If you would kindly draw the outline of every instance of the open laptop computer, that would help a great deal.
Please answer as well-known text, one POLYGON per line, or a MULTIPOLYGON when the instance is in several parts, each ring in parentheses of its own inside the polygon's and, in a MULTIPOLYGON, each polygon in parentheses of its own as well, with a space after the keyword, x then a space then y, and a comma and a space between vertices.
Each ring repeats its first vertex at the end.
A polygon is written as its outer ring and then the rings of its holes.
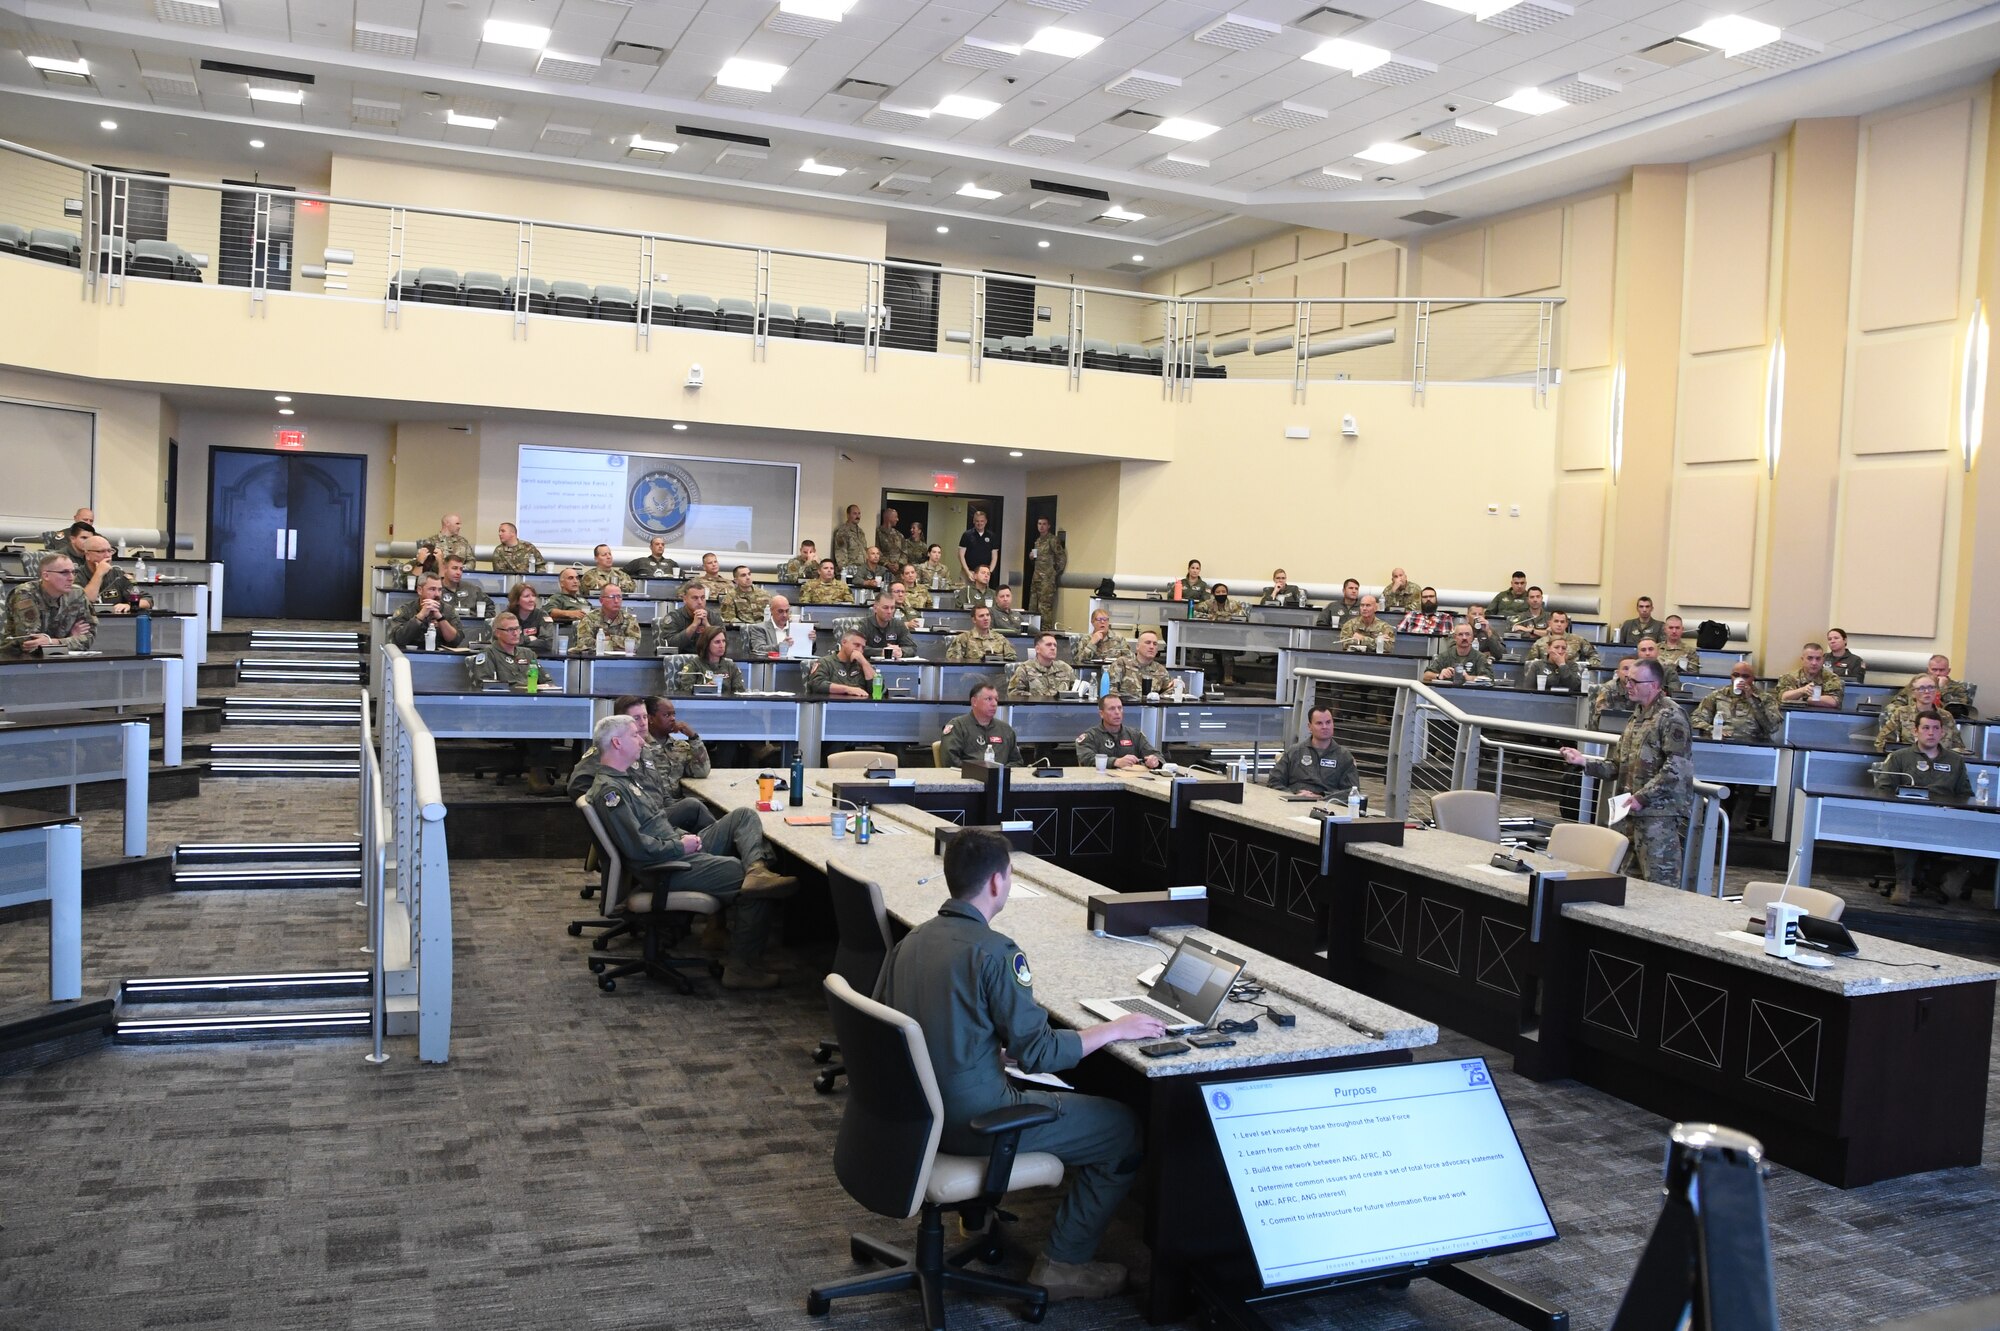
POLYGON ((1210 1025, 1247 963, 1242 959, 1220 951, 1190 936, 1186 935, 1146 994, 1084 1000, 1081 1007, 1104 1020, 1115 1020, 1134 1010, 1157 1016, 1170 1033, 1183 1033, 1210 1025))

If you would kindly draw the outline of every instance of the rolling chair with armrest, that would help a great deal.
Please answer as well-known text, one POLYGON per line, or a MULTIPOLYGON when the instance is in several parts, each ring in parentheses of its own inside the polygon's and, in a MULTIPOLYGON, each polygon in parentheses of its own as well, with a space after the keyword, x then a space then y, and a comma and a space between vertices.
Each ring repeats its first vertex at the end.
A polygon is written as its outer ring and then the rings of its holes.
POLYGON ((1546 851, 1551 857, 1610 872, 1618 872, 1628 854, 1631 843, 1623 834, 1611 828, 1587 824, 1561 823, 1552 828, 1546 851))
POLYGON ((895 768, 899 766, 897 755, 888 751, 876 750, 852 750, 824 755, 826 767, 833 769, 852 769, 878 767, 895 768))
POLYGON ((1498 795, 1492 792, 1469 790, 1455 790, 1434 794, 1431 799, 1432 818, 1440 830, 1496 843, 1500 841, 1498 795))
POLYGON ((1766 881, 1752 881, 1746 885, 1743 897, 1744 905, 1753 917, 1762 918, 1766 906, 1782 893, 1787 904, 1796 905, 1815 917, 1837 922, 1845 910, 1846 900, 1833 892, 1802 886, 1766 881))
MULTIPOLYGON (((605 917, 629 923, 628 931, 640 934, 641 956, 615 963, 609 958, 592 955, 586 962, 603 992, 614 992, 616 979, 639 973, 668 984, 683 994, 694 993, 685 971, 702 971, 719 980, 723 964, 705 957, 680 958, 666 955, 669 929, 688 916, 710 916, 721 912, 723 899, 709 893, 672 891, 668 885, 673 874, 685 865, 670 865, 647 873, 651 882, 628 892, 622 858, 586 797, 576 800, 605 861, 602 909, 605 917)), ((585 920, 571 923, 571 936, 579 936, 585 920)), ((684 926, 674 936, 685 935, 684 926)))
POLYGON ((1025 1299, 1024 1320, 1039 1324, 1047 1310, 1047 1292, 1037 1285, 962 1269, 970 1260, 994 1261, 1001 1255, 997 1229, 946 1253, 942 1220, 945 1212, 960 1212, 968 1230, 986 1230, 985 1214, 996 1210, 1010 1189, 1057 1186, 1063 1178, 1063 1163, 1053 1154, 1018 1151, 1021 1132, 1056 1119, 1055 1108, 1031 1103, 1003 1107, 974 1118, 967 1127, 993 1144, 987 1158, 940 1153, 943 1110, 923 1032, 914 1019, 856 993, 839 974, 825 979, 837 1036, 849 1067, 850 1086, 834 1151, 835 1174, 850 1196, 876 1214, 904 1219, 920 1215, 915 1251, 900 1250, 860 1233, 849 1236, 853 1260, 878 1260, 894 1268, 812 1286, 805 1301, 809 1316, 824 1316, 836 1298, 919 1289, 928 1331, 944 1331, 948 1288, 1025 1299))
MULTIPOLYGON (((831 971, 859 993, 873 993, 892 943, 880 885, 830 864, 826 870, 830 899, 836 924, 837 944, 831 971)), ((814 1090, 829 1095, 846 1071, 845 1065, 834 1063, 814 1075, 814 1090)), ((841 1052, 838 1040, 822 1039, 813 1054, 815 1063, 828 1064, 841 1052)))

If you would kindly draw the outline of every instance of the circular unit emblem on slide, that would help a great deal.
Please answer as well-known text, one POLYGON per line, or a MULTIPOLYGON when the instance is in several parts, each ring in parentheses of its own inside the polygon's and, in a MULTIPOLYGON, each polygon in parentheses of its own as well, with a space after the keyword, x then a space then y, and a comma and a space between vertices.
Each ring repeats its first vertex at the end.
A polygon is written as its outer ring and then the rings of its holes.
POLYGON ((700 497, 698 486, 692 476, 680 466, 670 466, 644 473, 631 483, 628 498, 628 510, 633 524, 650 536, 671 537, 683 528, 700 497))

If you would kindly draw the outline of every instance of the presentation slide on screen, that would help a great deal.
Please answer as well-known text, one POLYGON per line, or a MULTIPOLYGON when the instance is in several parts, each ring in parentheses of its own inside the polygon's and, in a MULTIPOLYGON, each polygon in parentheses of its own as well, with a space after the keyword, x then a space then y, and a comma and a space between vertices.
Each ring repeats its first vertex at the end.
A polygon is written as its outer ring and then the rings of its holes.
POLYGON ((1483 1060, 1473 1059, 1203 1086, 1203 1093, 1265 1288, 1449 1258, 1555 1238, 1557 1234, 1483 1060))
POLYGON ((655 535, 665 538, 670 549, 723 554, 786 553, 795 551, 799 472, 797 465, 528 445, 519 447, 516 520, 523 537, 540 545, 592 545, 607 541, 621 547, 645 547, 655 535))

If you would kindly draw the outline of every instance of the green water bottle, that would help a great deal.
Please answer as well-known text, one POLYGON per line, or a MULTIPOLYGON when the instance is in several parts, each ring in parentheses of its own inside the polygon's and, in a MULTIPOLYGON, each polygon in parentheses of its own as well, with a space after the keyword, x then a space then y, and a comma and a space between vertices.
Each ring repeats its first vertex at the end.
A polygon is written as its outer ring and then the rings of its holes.
POLYGON ((878 701, 883 698, 884 686, 881 672, 877 670, 874 674, 871 681, 871 698, 878 701))
POLYGON ((529 665, 526 673, 525 686, 527 692, 531 695, 538 694, 540 672, 538 663, 529 665))

